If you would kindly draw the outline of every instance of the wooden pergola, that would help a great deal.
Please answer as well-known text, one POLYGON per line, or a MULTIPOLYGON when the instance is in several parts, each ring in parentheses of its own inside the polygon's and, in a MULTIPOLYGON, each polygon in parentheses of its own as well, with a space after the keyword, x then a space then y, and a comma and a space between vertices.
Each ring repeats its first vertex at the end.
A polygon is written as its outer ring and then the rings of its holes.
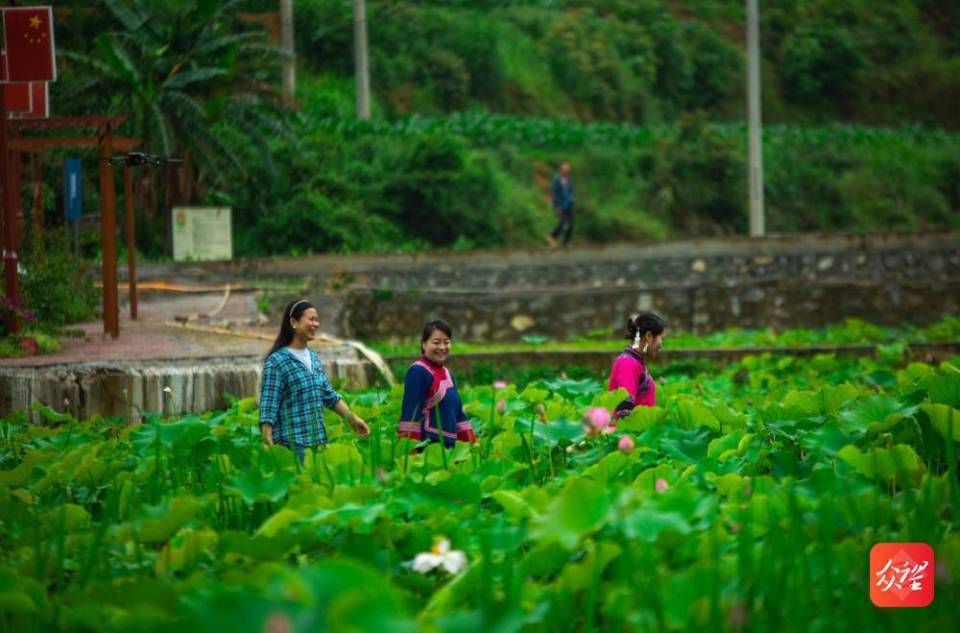
MULTIPOLYGON (((2 202, 4 223, 4 249, 5 289, 7 297, 19 300, 18 262, 17 251, 20 245, 19 226, 17 215, 19 191, 14 191, 14 183, 20 183, 19 172, 21 168, 20 154, 38 155, 47 150, 58 148, 97 148, 101 215, 102 263, 102 291, 104 332, 114 338, 119 337, 119 313, 117 283, 116 200, 114 177, 110 161, 115 151, 128 152, 138 146, 140 141, 134 138, 115 136, 115 132, 126 120, 125 116, 56 117, 36 119, 8 119, 0 103, 0 186, 3 190, 2 202), (86 130, 88 134, 73 136, 24 136, 29 132, 45 132, 52 130, 86 130)), ((131 167, 124 165, 125 226, 130 286, 131 318, 137 319, 136 275, 132 183, 131 167)), ((19 324, 14 317, 8 320, 8 331, 19 332, 19 324)))

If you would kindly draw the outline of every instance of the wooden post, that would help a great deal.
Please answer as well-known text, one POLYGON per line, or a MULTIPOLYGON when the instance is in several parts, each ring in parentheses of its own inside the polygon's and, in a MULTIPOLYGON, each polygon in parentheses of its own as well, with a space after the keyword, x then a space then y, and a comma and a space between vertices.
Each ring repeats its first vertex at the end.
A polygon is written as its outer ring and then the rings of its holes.
POLYGON ((23 253, 23 244, 25 237, 25 232, 26 226, 22 192, 23 156, 19 151, 12 151, 9 157, 11 172, 11 191, 13 198, 15 213, 15 232, 16 240, 15 247, 18 253, 23 253))
POLYGON ((38 262, 42 262, 44 257, 44 245, 43 240, 44 226, 42 190, 42 157, 40 153, 31 154, 34 180, 33 187, 34 207, 32 215, 33 225, 33 244, 34 254, 38 262))
MULTIPOLYGON (((19 293, 18 260, 16 248, 17 238, 16 233, 17 225, 16 221, 12 181, 10 174, 10 158, 8 148, 7 114, 4 99, 0 97, 0 187, 2 187, 2 202, 4 222, 4 246, 3 250, 5 293, 6 298, 19 306, 19 293)), ((20 323, 15 314, 11 312, 6 319, 6 328, 9 333, 17 333, 20 329, 20 323)))
POLYGON ((131 320, 138 320, 137 280, 136 269, 135 240, 135 224, 133 198, 132 173, 130 166, 125 164, 124 169, 125 228, 128 272, 130 310, 131 320))
POLYGON ((102 280, 104 332, 115 339, 119 336, 119 322, 117 288, 116 218, 114 177, 109 161, 112 156, 112 131, 108 123, 101 130, 99 141, 99 170, 102 252, 102 280))

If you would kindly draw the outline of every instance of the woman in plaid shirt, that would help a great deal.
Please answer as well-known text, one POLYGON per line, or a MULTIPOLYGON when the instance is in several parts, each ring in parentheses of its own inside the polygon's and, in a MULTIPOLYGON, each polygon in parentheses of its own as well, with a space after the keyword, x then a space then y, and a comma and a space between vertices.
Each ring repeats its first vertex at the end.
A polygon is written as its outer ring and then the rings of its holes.
POLYGON ((266 445, 280 444, 293 450, 302 462, 306 448, 327 444, 327 438, 323 421, 323 406, 329 408, 348 421, 361 438, 369 434, 366 422, 354 414, 333 388, 316 353, 307 347, 307 343, 314 338, 319 327, 318 312, 310 302, 302 299, 290 302, 284 310, 279 333, 265 359, 261 380, 260 413, 260 426, 266 445))

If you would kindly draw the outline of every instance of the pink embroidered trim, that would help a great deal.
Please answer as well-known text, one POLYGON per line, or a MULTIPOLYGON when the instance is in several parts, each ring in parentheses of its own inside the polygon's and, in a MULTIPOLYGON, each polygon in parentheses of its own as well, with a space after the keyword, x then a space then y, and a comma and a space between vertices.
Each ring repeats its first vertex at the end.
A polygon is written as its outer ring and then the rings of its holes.
MULTIPOLYGON (((444 430, 442 433, 445 437, 448 437, 453 439, 457 439, 457 433, 453 432, 449 432, 444 430)), ((434 433, 438 433, 438 430, 434 427, 428 426, 430 425, 425 425, 425 431, 434 433)))

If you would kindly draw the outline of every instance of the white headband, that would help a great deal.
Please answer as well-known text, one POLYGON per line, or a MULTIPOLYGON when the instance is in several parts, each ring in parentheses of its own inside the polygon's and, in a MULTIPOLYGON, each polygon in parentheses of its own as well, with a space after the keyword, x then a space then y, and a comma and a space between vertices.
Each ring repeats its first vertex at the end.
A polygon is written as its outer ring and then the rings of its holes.
POLYGON ((297 306, 301 304, 302 303, 309 303, 306 299, 302 299, 293 304, 293 305, 290 309, 290 316, 292 317, 293 313, 297 306))

